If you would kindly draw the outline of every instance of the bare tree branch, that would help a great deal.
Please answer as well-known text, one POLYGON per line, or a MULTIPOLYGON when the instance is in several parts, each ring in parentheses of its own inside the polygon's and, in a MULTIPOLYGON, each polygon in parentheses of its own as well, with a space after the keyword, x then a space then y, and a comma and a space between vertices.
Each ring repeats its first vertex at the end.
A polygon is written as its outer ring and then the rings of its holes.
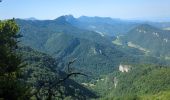
POLYGON ((64 78, 58 81, 54 82, 51 86, 51 88, 52 88, 58 84, 59 84, 65 81, 71 77, 71 76, 76 75, 81 75, 86 76, 88 75, 78 72, 77 73, 75 72, 73 73, 68 74, 68 75, 64 78))
POLYGON ((47 100, 52 100, 52 97, 55 96, 55 91, 60 91, 55 89, 57 85, 58 86, 63 82, 64 82, 70 78, 72 76, 76 75, 80 75, 88 77, 88 75, 78 72, 71 72, 71 70, 70 66, 78 59, 76 58, 74 59, 68 63, 67 67, 68 67, 67 69, 68 73, 66 73, 65 77, 61 79, 58 79, 57 75, 55 78, 56 79, 45 81, 43 79, 39 81, 42 82, 40 83, 45 82, 42 84, 38 84, 37 91, 32 94, 32 96, 35 95, 37 99, 38 100, 40 99, 38 93, 39 95, 40 90, 44 87, 46 87, 47 91, 48 91, 47 94, 47 100), (46 83, 48 84, 45 84, 46 83))
POLYGON ((72 64, 78 59, 76 58, 74 59, 68 63, 67 67, 67 71, 70 73, 71 72, 70 68, 71 64, 72 64))

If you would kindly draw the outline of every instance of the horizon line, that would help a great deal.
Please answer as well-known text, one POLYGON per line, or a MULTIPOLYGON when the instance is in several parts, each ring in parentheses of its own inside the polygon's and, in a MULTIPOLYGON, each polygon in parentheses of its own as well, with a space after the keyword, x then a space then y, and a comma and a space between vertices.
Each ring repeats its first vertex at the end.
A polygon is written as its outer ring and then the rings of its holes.
POLYGON ((170 17, 141 17, 127 18, 121 18, 106 16, 91 16, 81 15, 77 17, 76 17, 72 14, 63 14, 65 15, 61 15, 54 17, 56 18, 43 18, 43 19, 35 17, 29 17, 21 18, 23 17, 17 18, 18 17, 14 18, 16 17, 10 18, 3 18, 5 19, 1 18, 0 20, 3 20, 14 19, 12 18, 16 19, 31 20, 31 19, 34 20, 54 20, 60 17, 65 16, 74 16, 72 17, 77 19, 82 17, 86 17, 95 18, 93 17, 106 18, 117 19, 121 20, 134 21, 146 21, 161 22, 166 22, 166 19, 169 23, 170 21, 170 17))

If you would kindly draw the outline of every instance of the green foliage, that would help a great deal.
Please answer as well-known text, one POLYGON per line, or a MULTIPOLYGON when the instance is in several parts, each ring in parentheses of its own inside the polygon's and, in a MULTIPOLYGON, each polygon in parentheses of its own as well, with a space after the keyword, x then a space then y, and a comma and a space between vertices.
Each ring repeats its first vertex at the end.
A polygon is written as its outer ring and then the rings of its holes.
MULTIPOLYGON (((67 74, 63 71, 61 71, 58 67, 58 61, 50 56, 44 53, 39 52, 32 49, 28 47, 19 47, 18 52, 20 54, 22 54, 22 60, 23 64, 26 64, 26 67, 23 68, 22 78, 28 83, 31 85, 31 94, 33 94, 31 98, 37 98, 37 97, 41 99, 47 99, 48 93, 48 86, 51 84, 53 84, 54 80, 58 81, 64 78, 67 74), (37 92, 39 93, 36 93, 37 92)), ((58 84, 54 87, 53 92, 55 94, 52 99, 54 100, 69 98, 70 100, 81 99, 93 98, 96 97, 95 93, 94 93, 81 85, 73 80, 71 79, 67 79, 67 80, 63 82, 60 84, 58 84)))
MULTIPOLYGON (((26 54, 23 58, 24 62, 28 64, 27 68, 25 68, 26 72, 26 76, 27 81, 34 85, 41 83, 38 78, 47 78, 47 81, 52 80, 54 76, 58 78, 62 78, 66 74, 60 70, 65 70, 64 66, 66 66, 70 59, 77 58, 78 60, 73 64, 73 68, 79 71, 83 71, 91 77, 91 79, 85 79, 81 77, 77 77, 76 80, 80 82, 85 82, 88 84, 94 84, 95 86, 90 88, 96 91, 101 96, 105 99, 127 100, 136 99, 142 98, 142 95, 144 98, 146 94, 153 95, 152 92, 156 94, 169 89, 168 83, 169 79, 165 74, 169 75, 169 69, 165 67, 161 67, 160 69, 159 65, 165 65, 170 63, 160 56, 159 53, 164 57, 164 56, 169 49, 164 45, 160 46, 163 38, 169 35, 163 31, 146 25, 142 25, 138 28, 146 29, 146 36, 142 34, 136 32, 135 28, 129 32, 130 35, 124 40, 134 38, 132 42, 137 41, 137 43, 143 47, 148 47, 152 51, 150 56, 146 54, 143 51, 136 48, 131 48, 127 46, 118 46, 113 44, 110 38, 106 37, 103 37, 98 33, 77 28, 75 24, 74 25, 70 24, 65 16, 63 16, 53 20, 47 20, 43 21, 35 20, 22 20, 18 19, 17 22, 21 28, 20 32, 24 37, 20 39, 23 44, 31 47, 37 50, 48 54, 53 57, 49 57, 48 55, 34 51, 29 49, 23 52, 26 54), (135 64, 133 69, 128 73, 121 73, 115 70, 121 63, 130 65, 135 64), (152 36, 151 32, 159 32, 165 35, 158 39, 152 36), (115 75, 118 79, 118 86, 114 89, 113 78, 115 75), (96 82, 101 75, 105 75, 109 73, 114 73, 106 77, 101 76, 106 80, 96 82), (157 66, 143 65, 137 66, 141 64, 156 64, 157 66), (166 80, 160 79, 161 74, 166 80), (152 42, 151 46, 147 45, 152 42), (157 49, 161 47, 161 50, 157 49), (57 64, 53 64, 57 61, 57 64), (152 52, 155 57, 154 58, 152 52), (54 57, 55 59, 51 58, 54 57)), ((74 98, 83 99, 90 96, 94 93, 92 93, 81 85, 70 79, 65 83, 61 84, 61 87, 57 88, 61 93, 57 92, 56 95, 62 98, 68 98, 66 99, 74 98), (63 92, 64 96, 60 96, 63 92)), ((39 96, 45 98, 42 92, 39 96)), ((106 24, 102 24, 99 28, 103 31, 101 27, 106 24)), ((38 84, 34 87, 37 88, 38 84)), ((126 42, 122 44, 126 44, 127 40, 126 42)))
MULTIPOLYGON (((107 88, 105 83, 104 82, 100 83, 102 81, 98 81, 100 82, 95 85, 99 85, 95 87, 101 87, 105 86, 107 91, 103 91, 100 93, 104 94, 102 99, 107 100, 111 99, 116 100, 157 100, 167 100, 168 96, 169 98, 170 82, 169 74, 170 76, 170 68, 165 66, 146 65, 133 65, 132 69, 128 73, 116 72, 115 72, 106 77, 108 78, 111 77, 116 77, 118 81, 117 88, 113 87, 114 83, 111 79, 109 80, 107 84, 109 88, 107 88), (109 84, 111 85, 108 85, 109 84), (110 88, 112 89, 109 89, 110 88), (105 95, 106 94, 108 95, 105 95)), ((98 89, 94 88, 94 89, 98 91, 98 89)))
POLYGON ((170 55, 169 51, 170 45, 170 31, 168 31, 162 30, 146 24, 142 24, 144 25, 140 25, 135 28, 131 30, 123 37, 122 38, 121 40, 125 42, 131 42, 144 48, 145 48, 150 51, 149 54, 156 55, 154 56, 161 57, 169 57, 170 55))
POLYGON ((17 39, 19 36, 17 33, 19 29, 14 20, 8 20, 6 21, 0 21, 0 98, 9 99, 11 99, 16 100, 25 98, 27 94, 26 95, 27 86, 24 86, 24 84, 20 78, 20 76, 21 58, 16 54, 17 42, 18 42, 17 39))
POLYGON ((145 95, 139 96, 139 100, 169 100, 170 96, 170 91, 162 91, 156 94, 149 95, 145 95))
MULTIPOLYGON (((79 59, 73 65, 77 69, 91 75, 93 77, 91 78, 95 78, 102 74, 106 74, 112 72, 119 64, 123 62, 132 63, 147 63, 152 64, 150 63, 160 64, 164 64, 167 62, 162 62, 161 60, 154 57, 146 56, 145 57, 144 53, 137 49, 127 47, 123 47, 114 45, 110 39, 111 38, 103 37, 98 33, 91 31, 84 30, 76 27, 67 22, 65 16, 63 16, 53 20, 47 20, 43 21, 33 20, 35 21, 27 20, 19 20, 21 19, 16 20, 20 27, 21 28, 20 33, 24 36, 21 38, 21 42, 25 45, 29 46, 35 49, 46 53, 59 60, 59 66, 57 66, 61 69, 65 69, 62 67, 71 59, 75 58, 79 59), (95 73, 92 72, 94 71, 95 73)), ((80 78, 76 80, 78 80, 81 82, 85 81, 87 79, 80 78)))

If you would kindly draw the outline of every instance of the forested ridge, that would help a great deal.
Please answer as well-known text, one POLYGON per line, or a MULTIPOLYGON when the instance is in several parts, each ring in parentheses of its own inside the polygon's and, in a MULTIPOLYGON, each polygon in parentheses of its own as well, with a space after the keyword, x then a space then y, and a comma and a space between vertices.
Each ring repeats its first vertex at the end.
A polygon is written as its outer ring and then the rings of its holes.
POLYGON ((77 19, 71 16, 62 16, 54 20, 33 20, 13 19, 0 21, 0 95, 0 99, 9 100, 77 100, 87 100, 91 99, 108 100, 168 100, 170 97, 170 80, 169 76, 170 72, 169 47, 169 32, 161 29, 160 24, 152 26, 153 23, 146 24, 140 23, 126 22, 118 20, 114 20, 107 18, 98 18, 83 17, 77 19), (123 32, 123 36, 115 34, 112 36, 110 31, 99 29, 104 26, 110 30, 113 30, 109 28, 113 26, 116 32, 123 32), (91 23, 97 27, 95 31, 88 27, 91 23), (121 29, 117 29, 119 25, 124 25, 121 29), (103 35, 99 31, 107 33, 103 35), (143 41, 139 40, 143 36, 143 41), (120 30, 124 29, 124 31, 120 30))

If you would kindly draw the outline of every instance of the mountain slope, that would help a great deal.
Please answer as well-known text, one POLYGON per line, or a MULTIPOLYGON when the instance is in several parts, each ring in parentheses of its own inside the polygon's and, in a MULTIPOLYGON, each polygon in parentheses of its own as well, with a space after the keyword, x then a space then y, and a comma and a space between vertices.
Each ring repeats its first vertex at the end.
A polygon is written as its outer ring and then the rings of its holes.
POLYGON ((130 70, 127 72, 116 71, 109 75, 102 78, 103 80, 104 81, 100 80, 95 84, 94 90, 99 91, 103 96, 102 100, 145 100, 158 100, 156 99, 164 100, 168 100, 170 95, 170 86, 169 81, 170 83, 170 78, 168 77, 170 74, 170 68, 165 66, 147 65, 131 65, 131 70, 130 70), (102 89, 102 87, 105 87, 105 89, 102 89))
POLYGON ((54 20, 36 21, 38 20, 31 21, 19 20, 18 18, 17 22, 21 29, 20 33, 24 36, 20 39, 22 43, 31 47, 37 50, 39 50, 48 54, 55 58, 60 62, 59 67, 60 69, 64 69, 63 66, 64 65, 71 60, 77 57, 77 61, 73 64, 73 66, 82 71, 82 70, 87 73, 90 74, 90 73, 95 77, 102 74, 106 74, 113 71, 119 64, 123 62, 130 63, 148 63, 165 64, 161 60, 153 57, 142 55, 144 54, 138 52, 137 49, 129 49, 122 47, 117 46, 113 44, 110 38, 101 36, 101 35, 95 32, 86 30, 80 29, 71 25, 64 16, 63 16, 54 20), (130 52, 132 53, 127 52, 126 50, 132 51, 130 52))
MULTIPOLYGON (((22 70, 24 71, 23 76, 24 74, 23 78, 31 85, 33 89, 36 89, 41 86, 42 82, 45 84, 44 82, 46 82, 45 80, 55 79, 57 78, 59 80, 65 77, 66 77, 66 73, 62 71, 59 70, 58 66, 58 62, 53 58, 46 54, 38 52, 28 47, 20 47, 18 51, 22 56, 23 64, 26 64, 26 67, 22 70), (44 80, 42 80, 43 78, 44 80)), ((95 93, 94 93, 81 85, 73 80, 71 79, 69 79, 59 85, 57 85, 57 91, 56 95, 58 95, 58 98, 70 98, 71 100, 80 99, 85 100, 88 98, 94 98, 96 97, 95 93)), ((43 89, 42 91, 40 91, 39 95, 43 95, 44 96, 40 98, 45 98, 45 94, 41 94, 43 93, 43 89)), ((45 90, 43 87, 42 90, 43 88, 45 92, 45 90)))
POLYGON ((129 47, 130 46, 134 45, 139 46, 147 51, 151 54, 153 54, 160 57, 164 56, 165 58, 165 56, 169 57, 170 55, 170 31, 168 31, 162 30, 146 24, 142 24, 128 32, 122 39, 124 42, 128 43, 129 47))
POLYGON ((82 16, 78 18, 75 18, 71 15, 66 15, 65 18, 66 18, 68 22, 77 27, 83 29, 85 29, 89 30, 94 31, 102 35, 103 36, 107 35, 112 36, 125 34, 127 31, 131 29, 137 25, 139 25, 135 22, 132 22, 118 19, 114 19, 107 17, 92 17, 82 16))
MULTIPOLYGON (((106 56, 109 55, 106 51, 107 55, 103 52, 107 49, 111 50, 109 52, 113 54, 117 52, 121 54, 123 57, 123 54, 114 48, 114 47, 110 42, 109 40, 105 39, 102 37, 97 33, 91 31, 81 30, 77 28, 72 26, 64 20, 64 16, 59 18, 53 21, 33 21, 17 20, 18 23, 21 28, 21 32, 20 33, 24 36, 21 40, 24 44, 32 47, 38 50, 40 50, 49 54, 56 58, 67 62, 69 60, 74 58, 78 58, 77 66, 81 65, 81 68, 85 68, 89 69, 94 68, 94 65, 99 67, 99 66, 95 64, 101 61, 104 62, 100 65, 100 69, 103 65, 105 62, 114 63, 106 56), (88 64, 92 63, 92 60, 96 62, 94 63, 93 61, 93 64, 89 66, 88 64), (98 59, 99 58, 97 56, 103 57, 98 59), (95 59, 92 58, 95 57, 95 59), (103 51, 101 50, 104 49, 103 51)), ((108 66, 113 67, 111 64, 108 66)))

